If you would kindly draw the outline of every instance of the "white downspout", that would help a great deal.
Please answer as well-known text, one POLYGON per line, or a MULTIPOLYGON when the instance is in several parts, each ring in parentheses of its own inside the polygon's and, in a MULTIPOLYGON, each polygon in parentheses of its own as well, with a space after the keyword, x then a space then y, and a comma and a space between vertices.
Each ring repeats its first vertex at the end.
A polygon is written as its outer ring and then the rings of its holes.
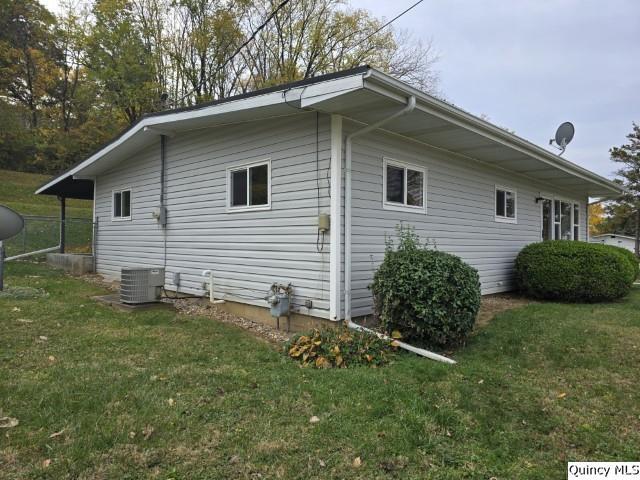
POLYGON ((352 256, 352 234, 351 236, 352 225, 352 139, 357 136, 365 134, 374 130, 391 120, 402 115, 409 113, 414 110, 416 102, 415 97, 412 96, 407 99, 407 105, 400 110, 389 116, 379 121, 347 135, 345 141, 345 241, 344 265, 345 299, 345 320, 349 323, 351 320, 351 288, 352 266, 351 258, 352 256))
MULTIPOLYGON (((373 334, 385 340, 393 340, 387 336, 354 323, 351 319, 351 300, 352 252, 352 139, 357 136, 365 134, 379 128, 384 124, 393 119, 413 111, 416 104, 415 96, 411 96, 407 100, 406 106, 388 117, 347 135, 345 141, 345 249, 344 258, 345 264, 344 268, 345 300, 345 321, 348 328, 373 334)), ((415 347, 400 341, 396 341, 396 345, 404 349, 427 358, 451 364, 456 364, 454 360, 424 349, 415 347)))

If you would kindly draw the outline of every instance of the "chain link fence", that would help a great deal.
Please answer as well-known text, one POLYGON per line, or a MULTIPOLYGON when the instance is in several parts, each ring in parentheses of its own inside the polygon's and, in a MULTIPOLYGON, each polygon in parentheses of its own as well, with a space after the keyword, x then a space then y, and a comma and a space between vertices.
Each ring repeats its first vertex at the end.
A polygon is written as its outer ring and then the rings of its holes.
MULTIPOLYGON (((4 241, 6 257, 10 257, 60 246, 61 237, 61 221, 59 217, 23 215, 25 224, 23 231, 14 237, 4 241)), ((83 253, 88 254, 92 253, 94 226, 92 219, 80 218, 67 218, 64 223, 65 239, 65 253, 83 253)))

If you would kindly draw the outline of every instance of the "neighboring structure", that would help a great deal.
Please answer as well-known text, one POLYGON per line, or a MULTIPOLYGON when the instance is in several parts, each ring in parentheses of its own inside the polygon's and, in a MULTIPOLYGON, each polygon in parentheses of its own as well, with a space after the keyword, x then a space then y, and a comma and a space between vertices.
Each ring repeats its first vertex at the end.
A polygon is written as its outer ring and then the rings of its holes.
POLYGON ((599 235, 595 235, 590 237, 589 241, 593 243, 599 243, 621 247, 635 253, 635 238, 630 236, 621 235, 615 234, 603 234, 599 235))
POLYGON ((204 296, 202 270, 213 270, 217 295, 232 303, 265 307, 264 297, 273 282, 292 283, 296 312, 333 321, 372 313, 372 300, 368 285, 385 252, 385 240, 400 222, 411 226, 440 249, 460 256, 479 271, 484 294, 512 289, 512 267, 515 256, 525 245, 545 239, 587 240, 587 206, 589 197, 616 197, 621 187, 546 150, 367 66, 188 108, 147 115, 98 152, 40 188, 36 193, 87 197, 93 181, 94 217, 98 224, 95 254, 97 272, 117 279, 122 267, 143 266, 166 268, 166 289, 204 296), (323 228, 322 213, 332 218, 328 232, 323 228))

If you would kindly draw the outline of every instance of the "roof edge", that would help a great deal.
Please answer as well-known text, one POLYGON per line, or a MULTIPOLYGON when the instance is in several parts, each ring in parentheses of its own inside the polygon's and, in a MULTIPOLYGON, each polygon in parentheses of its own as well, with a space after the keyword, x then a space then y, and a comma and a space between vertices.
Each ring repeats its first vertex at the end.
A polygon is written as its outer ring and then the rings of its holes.
POLYGON ((559 156, 521 137, 448 103, 423 92, 376 69, 370 68, 365 76, 366 80, 402 93, 406 95, 412 95, 425 104, 439 111, 451 120, 456 120, 477 127, 483 135, 490 137, 496 137, 509 147, 522 150, 526 153, 555 167, 560 168, 570 173, 605 187, 617 196, 625 192, 624 188, 615 182, 559 156))
POLYGON ((35 192, 35 194, 42 194, 49 188, 73 174, 75 170, 89 160, 95 157, 93 161, 97 161, 101 152, 143 124, 147 122, 147 120, 192 111, 197 111, 223 104, 277 92, 306 86, 318 83, 365 73, 369 71, 371 67, 367 65, 362 65, 349 69, 330 73, 261 89, 207 102, 200 103, 192 106, 178 108, 157 112, 148 113, 143 115, 134 123, 123 129, 120 133, 98 148, 91 154, 54 176, 46 182, 41 185, 35 192))

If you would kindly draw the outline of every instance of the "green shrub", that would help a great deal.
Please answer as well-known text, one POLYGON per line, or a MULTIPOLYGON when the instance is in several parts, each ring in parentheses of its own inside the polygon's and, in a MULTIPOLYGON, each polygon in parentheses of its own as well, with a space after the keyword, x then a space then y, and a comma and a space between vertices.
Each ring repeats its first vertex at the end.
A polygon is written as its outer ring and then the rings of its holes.
POLYGON ((392 241, 388 240, 384 259, 374 276, 371 288, 374 298, 375 310, 383 328, 388 332, 398 330, 406 340, 434 346, 444 346, 462 342, 472 329, 480 306, 480 285, 477 271, 462 261, 459 257, 432 249, 422 244, 412 228, 398 227, 399 244, 395 249, 392 241))
POLYGON ((532 244, 524 248, 519 254, 515 262, 516 284, 520 291, 526 295, 534 298, 578 302, 596 302, 614 300, 627 295, 638 273, 638 262, 623 249, 606 245, 564 240, 558 240, 532 244))
POLYGON ((632 252, 627 249, 621 247, 613 246, 611 247, 614 248, 622 255, 629 260, 634 270, 634 280, 637 279, 640 274, 640 259, 632 252))
POLYGON ((394 354, 395 348, 390 340, 383 340, 374 335, 363 332, 350 330, 346 328, 315 329, 310 332, 294 336, 285 348, 288 356, 299 362, 304 366, 319 368, 344 368, 352 366, 361 365, 376 367, 386 364, 394 354))

